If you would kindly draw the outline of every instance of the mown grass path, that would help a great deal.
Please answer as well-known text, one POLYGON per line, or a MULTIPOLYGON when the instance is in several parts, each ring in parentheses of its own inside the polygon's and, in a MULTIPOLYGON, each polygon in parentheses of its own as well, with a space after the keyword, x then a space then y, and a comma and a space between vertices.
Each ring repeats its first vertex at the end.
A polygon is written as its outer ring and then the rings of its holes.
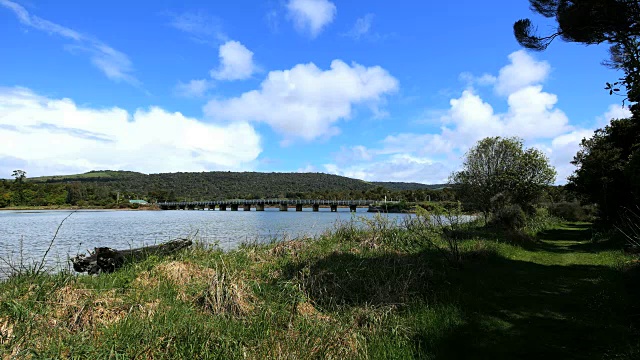
POLYGON ((592 230, 588 224, 571 223, 539 234, 540 244, 527 250, 513 247, 500 248, 499 256, 491 257, 488 262, 461 272, 457 280, 461 295, 460 304, 469 318, 464 326, 456 330, 446 339, 437 358, 573 359, 632 358, 631 348, 639 342, 631 330, 628 312, 629 304, 621 270, 625 258, 621 250, 607 249, 607 243, 592 243, 592 230))

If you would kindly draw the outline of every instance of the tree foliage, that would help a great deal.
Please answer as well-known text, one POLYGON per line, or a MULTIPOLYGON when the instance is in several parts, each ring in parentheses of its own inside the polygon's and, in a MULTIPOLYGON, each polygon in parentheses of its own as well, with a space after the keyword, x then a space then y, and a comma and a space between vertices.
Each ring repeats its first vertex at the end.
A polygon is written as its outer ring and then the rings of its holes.
POLYGON ((555 31, 546 35, 538 35, 536 27, 530 19, 521 19, 514 23, 514 34, 519 43, 526 48, 540 51, 545 50, 554 39, 558 37, 568 42, 574 42, 588 45, 606 43, 610 44, 610 59, 605 65, 624 71, 625 76, 615 83, 607 83, 606 89, 612 93, 620 91, 620 85, 627 88, 627 98, 635 104, 640 98, 640 53, 638 49, 638 38, 640 34, 640 28, 638 24, 640 17, 640 3, 636 0, 529 0, 533 11, 547 18, 554 18, 557 24, 555 31))
POLYGON ((14 177, 17 183, 18 182, 22 182, 26 177, 26 172, 22 170, 14 170, 12 173, 12 177, 14 177))
POLYGON ((39 206, 62 205, 112 207, 126 205, 129 199, 143 199, 151 202, 160 201, 200 201, 242 198, 248 199, 271 198, 314 199, 363 199, 380 200, 384 199, 414 202, 433 201, 455 201, 455 194, 452 189, 415 183, 372 183, 340 176, 317 173, 291 173, 217 172, 146 174, 123 171, 92 171, 85 174, 43 177, 26 179, 22 182, 3 180, 0 184, 0 207, 15 206, 39 206), (19 196, 21 189, 23 196, 19 196))
POLYGON ((569 186, 583 196, 586 201, 598 204, 601 217, 605 220, 613 220, 617 218, 622 208, 634 206, 640 202, 640 122, 633 119, 615 119, 605 128, 596 130, 592 138, 582 140, 580 149, 572 163, 578 168, 569 179, 569 186))
POLYGON ((549 164, 547 157, 540 151, 533 148, 523 149, 522 139, 514 138, 488 137, 480 141, 466 153, 462 171, 452 173, 451 181, 458 186, 459 196, 464 201, 472 204, 486 215, 493 213, 509 204, 516 204, 527 210, 532 208, 539 199, 548 185, 552 184, 555 179, 556 172, 549 164))

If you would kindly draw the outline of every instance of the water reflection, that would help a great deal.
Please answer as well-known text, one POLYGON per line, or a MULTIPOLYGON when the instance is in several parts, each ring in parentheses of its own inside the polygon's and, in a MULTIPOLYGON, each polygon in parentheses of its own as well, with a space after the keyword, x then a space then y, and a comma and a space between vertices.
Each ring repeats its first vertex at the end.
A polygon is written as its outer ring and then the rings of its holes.
MULTIPOLYGON (((216 243, 225 250, 235 248, 242 242, 263 242, 278 238, 313 237, 333 228, 337 221, 348 221, 354 216, 373 217, 363 207, 354 214, 342 208, 336 213, 323 208, 318 212, 312 212, 310 208, 300 212, 291 211, 281 212, 274 208, 267 208, 265 212, 223 211, 107 211, 89 210, 76 212, 66 220, 61 228, 48 258, 50 264, 64 264, 68 255, 82 253, 97 246, 104 246, 116 248, 126 248, 150 245, 198 233, 198 237, 209 243, 216 243)), ((0 211, 0 258, 16 258, 23 249, 22 259, 28 261, 39 259, 46 250, 60 222, 69 215, 70 211, 0 211)), ((387 214, 393 220, 406 215, 397 214, 387 214)))

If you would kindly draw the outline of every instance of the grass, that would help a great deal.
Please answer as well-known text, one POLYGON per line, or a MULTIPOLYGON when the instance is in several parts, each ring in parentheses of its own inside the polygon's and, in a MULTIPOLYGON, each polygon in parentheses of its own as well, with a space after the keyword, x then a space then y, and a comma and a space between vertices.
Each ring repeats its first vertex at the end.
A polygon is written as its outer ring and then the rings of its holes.
POLYGON ((481 358, 501 359, 542 358, 582 359, 603 358, 638 358, 640 348, 631 310, 637 302, 627 291, 624 269, 635 260, 598 235, 585 223, 564 223, 538 232, 528 244, 510 245, 499 232, 470 227, 460 244, 461 262, 453 264, 431 245, 442 241, 433 233, 395 228, 380 220, 363 227, 348 223, 317 239, 299 239, 265 245, 247 245, 227 253, 201 246, 167 257, 150 257, 114 273, 94 277, 63 274, 14 277, 0 283, 0 351, 8 358, 166 359, 170 358, 219 359, 249 358, 328 359, 358 358, 393 359, 419 358, 434 359, 481 358))

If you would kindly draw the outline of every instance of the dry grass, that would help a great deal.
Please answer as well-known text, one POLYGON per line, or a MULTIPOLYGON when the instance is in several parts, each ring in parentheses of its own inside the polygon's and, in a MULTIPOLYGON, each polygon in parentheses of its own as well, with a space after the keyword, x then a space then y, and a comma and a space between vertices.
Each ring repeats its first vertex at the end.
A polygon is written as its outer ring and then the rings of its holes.
POLYGON ((108 326, 120 321, 125 318, 131 309, 125 305, 123 299, 117 296, 115 290, 111 290, 97 296, 95 291, 77 288, 68 285, 57 290, 54 294, 53 310, 49 313, 52 315, 47 321, 51 326, 57 327, 61 327, 70 332, 81 331, 89 329, 95 329, 99 326, 108 326))
POLYGON ((252 313, 255 307, 255 297, 242 278, 223 269, 220 269, 211 276, 209 286, 197 300, 197 303, 202 306, 205 310, 216 315, 227 315, 235 317, 242 317, 252 313))
POLYGON ((5 344, 9 342, 15 337, 14 334, 14 330, 13 332, 14 326, 12 322, 11 322, 9 318, 4 318, 0 317, 0 344, 5 344))
POLYGON ((297 257, 299 253, 308 247, 308 243, 309 239, 297 239, 295 240, 283 241, 276 244, 269 252, 270 254, 278 257, 283 256, 289 255, 293 257, 297 257))
POLYGON ((323 321, 327 322, 332 321, 331 317, 323 314, 319 311, 309 302, 302 302, 296 304, 296 313, 299 315, 308 319, 323 321))
POLYGON ((273 331, 271 335, 255 347, 246 349, 244 358, 251 359, 353 359, 359 357, 362 348, 356 332, 351 328, 342 328, 326 332, 323 336, 311 336, 300 329, 292 328, 285 330, 273 331))
POLYGON ((186 262, 172 261, 172 262, 161 264, 154 269, 154 273, 161 275, 175 285, 179 286, 187 284, 200 283, 206 283, 215 273, 213 269, 203 267, 196 264, 186 262))

